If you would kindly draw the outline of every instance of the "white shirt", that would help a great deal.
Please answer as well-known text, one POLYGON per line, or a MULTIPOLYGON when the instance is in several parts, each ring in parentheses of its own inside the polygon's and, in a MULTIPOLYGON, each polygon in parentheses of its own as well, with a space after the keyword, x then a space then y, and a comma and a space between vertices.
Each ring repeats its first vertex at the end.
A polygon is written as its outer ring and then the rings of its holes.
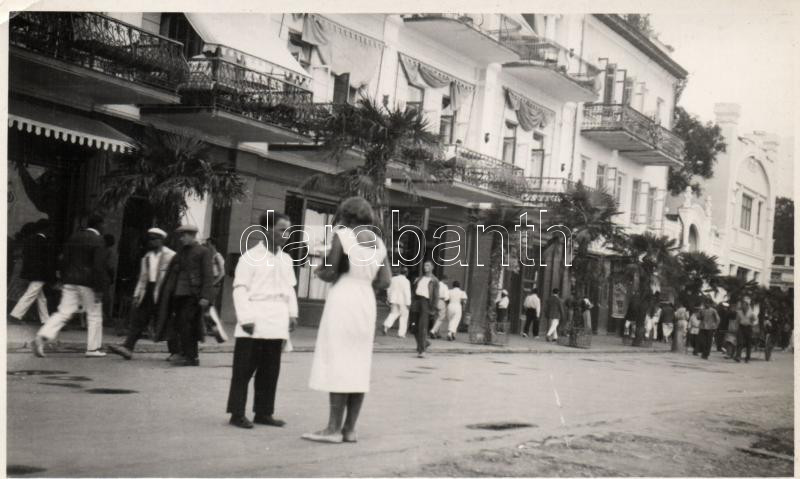
POLYGON ((440 281, 439 284, 439 288, 438 301, 443 302, 447 302, 449 299, 449 289, 445 283, 443 282, 445 281, 440 281))
POLYGON ((417 281, 417 283, 415 291, 416 295, 424 297, 429 299, 429 283, 431 279, 430 277, 424 276, 417 281))
POLYGON ((497 303, 499 309, 507 309, 509 305, 509 298, 508 296, 504 296, 499 299, 497 303))
POLYGON ((540 299, 537 294, 533 293, 525 298, 524 304, 524 308, 529 309, 534 309, 538 313, 541 309, 540 299))
POLYGON ((263 241, 250 249, 240 258, 236 268, 233 286, 233 297, 237 320, 234 337, 250 337, 258 339, 289 339, 289 318, 298 316, 298 307, 295 291, 296 279, 290 256, 281 251, 276 255, 269 251, 263 241), (254 331, 252 335, 247 334, 241 327, 242 324, 254 324, 254 331))
POLYGON ((463 303, 467 298, 466 292, 461 289, 456 287, 449 290, 449 300, 448 307, 460 309, 463 303))
POLYGON ((411 302, 411 288, 410 283, 406 276, 402 275, 397 275, 392 277, 390 285, 387 291, 387 296, 389 303, 402 305, 406 306, 410 306, 411 302))
POLYGON ((158 251, 149 251, 146 255, 146 260, 148 268, 148 281, 153 283, 157 281, 159 269, 159 264, 163 249, 159 249, 158 251))

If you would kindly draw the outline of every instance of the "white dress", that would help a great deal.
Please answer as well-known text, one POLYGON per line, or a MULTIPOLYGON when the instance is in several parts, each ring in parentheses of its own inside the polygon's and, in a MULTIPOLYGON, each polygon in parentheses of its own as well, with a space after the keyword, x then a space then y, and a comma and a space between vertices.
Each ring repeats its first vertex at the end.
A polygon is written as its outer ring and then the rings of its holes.
POLYGON ((316 390, 340 393, 365 393, 369 391, 371 365, 377 313, 376 302, 372 282, 386 257, 386 248, 379 238, 377 247, 366 247, 358 244, 354 232, 347 228, 337 228, 335 231, 350 262, 349 271, 340 276, 328 292, 323 311, 313 356, 309 387, 316 390))

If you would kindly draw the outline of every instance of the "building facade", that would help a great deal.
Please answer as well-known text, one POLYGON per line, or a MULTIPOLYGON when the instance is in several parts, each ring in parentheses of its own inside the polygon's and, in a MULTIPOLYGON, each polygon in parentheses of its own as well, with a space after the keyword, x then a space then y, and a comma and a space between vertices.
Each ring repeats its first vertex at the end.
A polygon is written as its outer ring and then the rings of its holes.
MULTIPOLYGON (((667 167, 679 164, 683 145, 670 131, 676 91, 687 73, 662 49, 616 15, 464 14, 336 14, 24 13, 12 19, 10 87, 21 121, 9 125, 21 141, 10 145, 9 166, 15 158, 55 158, 22 143, 48 144, 65 131, 64 139, 77 138, 80 160, 60 159, 76 180, 96 185, 76 200, 85 207, 65 214, 65 233, 75 227, 91 206, 100 176, 115 164, 113 149, 133 149, 145 126, 199 136, 211 146, 213 160, 234 165, 246 181, 248 193, 242 201, 223 209, 206 200, 191 199, 185 221, 197 224, 205 236, 214 236, 233 266, 241 250, 241 233, 267 209, 286 211, 308 234, 311 255, 319 254, 339 197, 302 188, 309 176, 335 174, 364 160, 356 151, 334 161, 295 120, 367 96, 389 107, 420 109, 440 140, 451 170, 447 180, 432 184, 416 182, 414 195, 407 186, 415 171, 401 159, 390 165, 388 175, 389 205, 400 212, 400 218, 425 232, 425 245, 399 244, 409 256, 432 257, 436 244, 455 238, 435 237, 438 226, 459 225, 468 233, 457 239, 464 266, 444 266, 436 274, 466 284, 471 316, 486 314, 488 273, 488 252, 491 238, 471 230, 475 211, 488 205, 513 205, 534 211, 542 209, 577 182, 610 192, 621 205, 620 223, 632 232, 662 231, 667 167), (75 116, 83 130, 63 128, 75 116), (93 160, 98 145, 105 156, 93 160)), ((545 267, 524 267, 504 275, 503 282, 511 294, 512 329, 517 328, 524 291, 537 286, 545 297, 553 286, 570 291, 568 276, 556 260, 545 267)), ((123 298, 131 288, 141 244, 135 240, 148 224, 141 207, 130 205, 110 228, 121 237, 117 293, 123 298)), ((596 327, 601 331, 614 331, 613 317, 624 312, 612 306, 630 287, 609 280, 591 286, 596 327)), ((298 268, 302 323, 316 324, 327 287, 313 276, 309 267, 298 268)), ((48 213, 27 197, 14 205, 14 228, 48 213)), ((613 279, 614 264, 607 250, 595 249, 598 263, 613 279)), ((223 296, 223 317, 232 318, 229 278, 223 296)), ((17 191, 24 180, 12 178, 17 191)), ((547 236, 530 243, 535 249, 547 236)))

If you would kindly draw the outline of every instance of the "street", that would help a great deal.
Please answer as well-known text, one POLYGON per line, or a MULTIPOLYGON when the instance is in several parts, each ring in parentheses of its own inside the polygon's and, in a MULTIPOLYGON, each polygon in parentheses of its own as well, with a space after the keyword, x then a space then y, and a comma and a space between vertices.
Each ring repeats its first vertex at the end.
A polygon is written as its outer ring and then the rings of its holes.
POLYGON ((784 458, 793 454, 793 354, 777 352, 769 363, 758 352, 750 364, 735 364, 714 353, 708 362, 690 355, 657 354, 433 354, 423 360, 406 353, 383 353, 374 355, 371 393, 367 395, 359 426, 359 443, 330 445, 301 441, 300 434, 321 429, 327 421, 327 395, 307 389, 311 353, 284 354, 275 415, 289 422, 283 430, 259 425, 251 431, 230 427, 225 409, 232 355, 202 353, 200 368, 172 368, 161 354, 137 355, 133 362, 114 357, 87 359, 76 353, 50 354, 45 360, 21 353, 8 355, 8 471, 11 476, 85 477, 154 476, 166 477, 321 476, 787 476, 793 474, 793 462, 784 458), (775 454, 761 456, 743 452, 737 447, 762 449, 775 454))

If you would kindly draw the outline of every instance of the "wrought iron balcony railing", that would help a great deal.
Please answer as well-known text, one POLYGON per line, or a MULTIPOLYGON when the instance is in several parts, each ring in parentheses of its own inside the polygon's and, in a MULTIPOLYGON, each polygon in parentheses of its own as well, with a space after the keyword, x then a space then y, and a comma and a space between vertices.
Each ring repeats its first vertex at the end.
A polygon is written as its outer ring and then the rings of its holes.
POLYGON ((10 21, 9 39, 10 45, 120 78, 173 91, 185 75, 188 69, 181 43, 98 13, 81 12, 67 13, 33 12, 18 12, 10 21))
MULTIPOLYGON (((562 177, 526 177, 526 189, 521 193, 520 197, 524 203, 533 205, 550 203, 560 201, 562 196, 575 190, 579 182, 572 181, 562 177)), ((584 185, 583 188, 593 197, 596 195, 605 195, 609 194, 584 185)))
POLYGON ((400 16, 405 19, 430 18, 439 18, 456 20, 498 41, 500 41, 516 33, 520 28, 516 23, 503 14, 493 13, 476 14, 464 13, 416 13, 412 14, 404 14, 400 16))
POLYGON ((459 145, 449 145, 447 149, 447 156, 451 158, 450 163, 450 172, 453 179, 485 190, 494 191, 510 196, 517 196, 525 190, 526 184, 523 169, 505 162, 501 160, 469 149, 459 145))
POLYGON ((582 130, 615 130, 622 129, 646 143, 678 160, 682 160, 685 146, 684 142, 676 135, 660 125, 654 120, 626 105, 616 104, 602 104, 596 103, 584 105, 584 120, 582 130))
POLYGON ((248 68, 216 56, 193 58, 189 61, 189 73, 186 80, 179 85, 178 90, 185 105, 220 108, 259 121, 277 124, 288 127, 298 124, 298 108, 312 103, 312 92, 282 78, 248 68))
POLYGON ((513 36, 502 39, 503 43, 513 49, 520 57, 522 61, 533 63, 551 68, 587 89, 596 91, 596 78, 600 71, 597 67, 582 58, 571 50, 551 40, 529 36, 513 36))

